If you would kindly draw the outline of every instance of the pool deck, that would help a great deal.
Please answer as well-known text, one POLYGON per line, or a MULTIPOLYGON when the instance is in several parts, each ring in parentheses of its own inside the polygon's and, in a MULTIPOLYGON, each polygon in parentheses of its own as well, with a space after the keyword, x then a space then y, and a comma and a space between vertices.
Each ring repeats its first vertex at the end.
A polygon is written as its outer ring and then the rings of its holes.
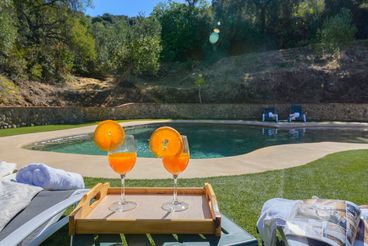
MULTIPOLYGON (((222 158, 206 159, 191 159, 187 170, 180 176, 187 178, 219 176, 247 174, 287 168, 303 165, 332 153, 349 150, 364 149, 368 149, 368 144, 343 143, 331 142, 322 142, 318 143, 308 143, 279 145, 262 148, 243 155, 222 158)), ((88 126, 73 129, 27 134, 5 137, 0 137, 0 160, 17 163, 17 167, 19 168, 32 162, 42 162, 54 167, 80 173, 84 176, 93 177, 116 178, 119 176, 111 170, 108 164, 106 156, 98 156, 74 154, 68 154, 24 149, 23 146, 33 143, 49 139, 63 137, 73 135, 93 132, 96 126, 88 126)), ((288 128, 293 127, 301 128, 316 127, 332 127, 368 129, 368 123, 321 122, 323 123, 292 123, 282 122, 277 124, 252 121, 223 121, 201 120, 158 120, 156 121, 134 121, 121 124, 124 126, 129 126, 168 122, 181 123, 219 123, 252 125, 268 127, 288 128)), ((170 176, 164 169, 160 160, 155 158, 138 158, 137 164, 132 171, 128 174, 128 178, 135 179, 155 179, 170 178, 170 176)))

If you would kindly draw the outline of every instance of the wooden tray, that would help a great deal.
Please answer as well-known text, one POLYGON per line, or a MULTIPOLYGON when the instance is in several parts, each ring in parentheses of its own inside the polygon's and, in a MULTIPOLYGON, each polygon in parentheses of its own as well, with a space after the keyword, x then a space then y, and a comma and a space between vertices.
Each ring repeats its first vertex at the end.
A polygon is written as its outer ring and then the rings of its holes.
POLYGON ((127 200, 135 201, 138 205, 135 209, 121 213, 117 213, 113 212, 108 209, 109 205, 120 199, 120 188, 111 188, 109 183, 103 184, 99 183, 86 194, 84 196, 76 208, 71 214, 69 218, 69 235, 82 234, 117 234, 121 233, 132 234, 143 234, 147 233, 162 234, 210 234, 221 235, 221 217, 215 195, 211 185, 206 183, 203 188, 178 188, 178 196, 179 200, 188 203, 189 207, 186 211, 169 213, 163 210, 160 205, 172 199, 173 188, 126 188, 127 200))

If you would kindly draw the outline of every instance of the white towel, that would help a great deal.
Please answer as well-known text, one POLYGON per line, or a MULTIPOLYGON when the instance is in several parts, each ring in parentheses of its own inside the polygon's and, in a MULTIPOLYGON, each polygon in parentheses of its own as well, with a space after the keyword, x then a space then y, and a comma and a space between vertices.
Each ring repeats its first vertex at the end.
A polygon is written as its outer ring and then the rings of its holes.
POLYGON ((278 226, 284 227, 287 220, 290 215, 290 213, 295 205, 302 202, 301 200, 290 200, 279 198, 275 198, 273 199, 267 200, 263 206, 260 218, 258 219, 257 226, 260 235, 263 240, 265 245, 275 245, 276 234, 276 230, 278 226))
POLYGON ((80 174, 66 171, 61 169, 56 169, 48 166, 42 163, 31 163, 31 164, 21 169, 17 173, 16 178, 17 182, 28 184, 41 187, 47 190, 59 190, 82 189, 85 187, 83 178, 80 174))
POLYGON ((16 164, 14 163, 9 163, 4 161, 0 161, 0 178, 1 178, 8 175, 12 174, 16 168, 16 164))
POLYGON ((8 224, 10 220, 14 217, 30 203, 34 196, 38 194, 42 189, 42 188, 14 182, 6 181, 0 181, 0 231, 8 224))

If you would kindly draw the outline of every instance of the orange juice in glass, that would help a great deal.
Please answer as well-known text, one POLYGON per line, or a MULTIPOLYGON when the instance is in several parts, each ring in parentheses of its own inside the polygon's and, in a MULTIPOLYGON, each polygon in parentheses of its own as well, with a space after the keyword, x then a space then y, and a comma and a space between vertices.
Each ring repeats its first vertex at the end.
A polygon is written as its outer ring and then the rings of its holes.
POLYGON ((135 145, 134 136, 130 135, 126 135, 125 138, 124 143, 116 149, 108 151, 108 161, 111 167, 116 173, 120 174, 121 180, 121 186, 120 201, 114 203, 108 208, 115 212, 121 212, 128 211, 134 209, 137 205, 135 202, 126 200, 125 191, 125 180, 126 174, 132 170, 136 162, 137 155, 136 154, 136 149, 135 145))
POLYGON ((178 175, 183 172, 186 168, 189 162, 190 157, 189 153, 185 153, 183 152, 177 156, 167 157, 165 157, 162 159, 165 169, 173 175, 178 175))
POLYGON ((126 175, 125 174, 132 170, 136 162, 137 154, 134 152, 125 152, 127 153, 121 152, 117 152, 115 153, 110 153, 108 156, 108 161, 110 165, 111 168, 117 173, 121 175, 122 174, 126 175))
POLYGON ((177 194, 177 183, 178 175, 182 173, 186 168, 189 162, 190 157, 189 146, 188 141, 186 136, 181 136, 182 144, 183 142, 183 147, 182 152, 176 155, 172 156, 166 156, 162 157, 162 161, 165 169, 173 175, 174 183, 173 199, 169 202, 167 202, 162 205, 162 209, 169 212, 179 212, 188 209, 189 205, 184 202, 178 201, 177 194))

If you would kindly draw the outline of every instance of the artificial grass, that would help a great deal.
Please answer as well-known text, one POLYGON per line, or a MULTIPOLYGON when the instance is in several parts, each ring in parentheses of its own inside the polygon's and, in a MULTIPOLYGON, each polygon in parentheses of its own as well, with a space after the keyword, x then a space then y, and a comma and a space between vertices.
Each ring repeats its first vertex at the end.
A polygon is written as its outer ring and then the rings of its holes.
MULTIPOLYGON (((356 150, 332 154, 303 166, 287 169, 254 174, 235 176, 228 176, 211 178, 179 179, 179 186, 202 186, 204 182, 210 182, 214 188, 219 204, 221 212, 228 216, 245 229, 259 239, 256 230, 256 223, 262 207, 263 203, 269 199, 277 197, 292 199, 306 199, 316 195, 321 198, 349 200, 358 204, 368 204, 368 195, 367 191, 368 185, 367 173, 368 167, 368 150, 356 150)), ((69 245, 69 240, 66 228, 62 228, 42 245, 69 245)), ((127 186, 172 186, 172 180, 127 180, 127 186)), ((112 186, 119 186, 119 179, 85 178, 87 187, 91 187, 100 182, 110 182, 112 186)))
MULTIPOLYGON (((4 129, 0 129, 0 137, 10 136, 24 134, 30 133, 45 132, 49 131, 62 130, 81 127, 93 125, 95 125, 99 122, 87 122, 89 123, 73 124, 66 124, 48 125, 36 126, 26 127, 14 128, 4 129)), ((138 121, 138 120, 118 120, 118 122, 123 122, 138 121)), ((140 122, 141 121, 149 121, 154 119, 139 119, 140 122)))

